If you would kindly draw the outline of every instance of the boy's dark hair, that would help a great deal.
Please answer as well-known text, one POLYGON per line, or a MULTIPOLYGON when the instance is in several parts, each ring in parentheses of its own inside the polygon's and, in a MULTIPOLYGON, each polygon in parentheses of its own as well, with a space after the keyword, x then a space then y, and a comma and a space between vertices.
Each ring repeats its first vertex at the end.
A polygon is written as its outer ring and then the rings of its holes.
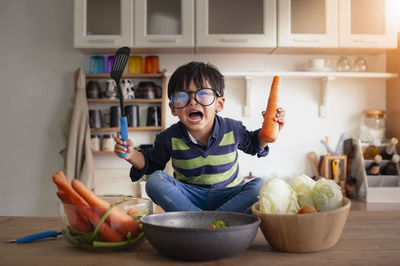
POLYGON ((209 82, 213 89, 217 89, 219 96, 224 96, 224 77, 214 65, 208 63, 206 64, 202 62, 190 62, 190 63, 180 66, 172 75, 169 81, 168 86, 168 98, 171 99, 172 92, 188 89, 192 79, 197 88, 202 88, 205 80, 209 82))

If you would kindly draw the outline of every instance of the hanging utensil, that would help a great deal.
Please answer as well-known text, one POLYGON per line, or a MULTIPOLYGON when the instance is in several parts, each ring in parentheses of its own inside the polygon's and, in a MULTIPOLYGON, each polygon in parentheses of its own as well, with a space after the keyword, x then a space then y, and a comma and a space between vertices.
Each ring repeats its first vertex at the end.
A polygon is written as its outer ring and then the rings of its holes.
MULTIPOLYGON (((128 139, 128 127, 127 118, 125 115, 123 97, 122 91, 120 85, 120 80, 124 71, 126 65, 130 56, 130 49, 127 47, 119 48, 115 54, 111 72, 111 77, 115 82, 117 86, 118 94, 120 102, 121 115, 120 120, 120 128, 121 140, 124 141, 128 139)), ((120 155, 119 157, 124 158, 126 153, 120 155)), ((122 145, 126 148, 128 146, 122 145)))
POLYGON ((339 138, 336 148, 334 152, 334 155, 339 155, 343 153, 343 145, 345 138, 346 134, 344 133, 342 133, 339 138))
POLYGON ((313 169, 316 180, 317 179, 320 177, 318 166, 318 159, 319 161, 318 155, 314 152, 309 152, 308 154, 308 158, 309 158, 312 164, 313 169))

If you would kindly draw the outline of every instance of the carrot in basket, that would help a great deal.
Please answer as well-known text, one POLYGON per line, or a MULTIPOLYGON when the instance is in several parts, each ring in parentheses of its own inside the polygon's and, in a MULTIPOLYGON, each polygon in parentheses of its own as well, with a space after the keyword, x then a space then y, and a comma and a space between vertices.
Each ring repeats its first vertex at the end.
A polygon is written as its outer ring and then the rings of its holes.
MULTIPOLYGON (((75 205, 78 212, 88 219, 93 226, 97 225, 101 219, 89 205, 72 187, 69 183, 65 176, 63 172, 58 172, 53 175, 53 181, 57 186, 59 190, 59 195, 65 203, 75 205)), ((124 237, 120 233, 116 231, 107 223, 103 223, 100 227, 99 231, 103 240, 110 242, 120 242, 124 240, 124 237)))
POLYGON ((276 117, 278 105, 278 94, 280 83, 280 76, 274 76, 269 95, 268 102, 266 110, 262 127, 260 133, 261 138, 269 142, 273 142, 277 139, 279 131, 279 123, 273 119, 276 117))
MULTIPOLYGON (((110 224, 112 228, 113 228, 122 234, 127 235, 130 231, 133 237, 138 233, 140 229, 138 225, 133 218, 121 210, 117 208, 113 208, 108 215, 107 220, 110 224)), ((80 180, 74 179, 71 184, 74 190, 77 191, 80 196, 92 206, 96 207, 99 211, 103 214, 108 210, 111 204, 98 196, 92 191, 84 184, 80 180)))
POLYGON ((62 192, 58 191, 57 195, 63 203, 64 210, 68 220, 71 227, 80 232, 90 232, 93 230, 91 225, 87 219, 87 218, 80 214, 78 210, 73 206, 66 202, 65 197, 66 196, 63 196, 62 192))

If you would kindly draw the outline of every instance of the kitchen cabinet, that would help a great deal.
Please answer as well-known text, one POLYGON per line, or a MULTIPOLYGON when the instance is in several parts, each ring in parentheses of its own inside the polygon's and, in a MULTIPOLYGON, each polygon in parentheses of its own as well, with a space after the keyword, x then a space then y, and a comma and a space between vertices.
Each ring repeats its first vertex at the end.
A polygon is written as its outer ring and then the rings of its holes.
POLYGON ((134 29, 135 40, 134 45, 136 47, 153 48, 177 48, 194 47, 194 0, 135 0, 134 29))
POLYGON ((203 48, 217 47, 222 48, 232 47, 239 48, 261 48, 265 51, 272 51, 276 46, 276 0, 255 0, 251 1, 241 0, 196 0, 196 47, 199 51, 203 48))
POLYGON ((117 0, 113 1, 103 0, 74 0, 74 48, 118 48, 122 46, 132 46, 133 40, 133 25, 132 20, 133 4, 132 0, 117 0))
MULTIPOLYGON (((147 99, 140 98, 130 99, 124 99, 124 105, 127 106, 133 104, 138 105, 139 117, 139 126, 135 127, 128 127, 129 134, 135 132, 147 135, 151 132, 160 132, 165 128, 166 92, 166 78, 164 73, 156 73, 154 74, 123 74, 122 79, 132 80, 132 83, 136 86, 142 81, 152 81, 162 87, 161 98, 147 99), (158 126, 147 126, 146 123, 148 112, 147 108, 153 106, 160 107, 161 115, 161 124, 158 126)), ((103 115, 107 114, 109 111, 111 106, 119 106, 119 99, 95 98, 88 98, 89 110, 96 109, 101 110, 103 115)), ((91 134, 102 136, 106 134, 113 134, 119 131, 119 127, 104 127, 100 128, 91 128, 91 134)), ((102 88, 106 80, 110 80, 109 74, 86 74, 86 80, 97 80, 102 88)), ((139 146, 142 144, 152 144, 155 139, 149 139, 144 143, 136 140, 141 138, 135 137, 135 146, 139 146)), ((113 151, 95 151, 94 155, 105 154, 114 154, 113 151)))
POLYGON ((338 11, 337 0, 280 0, 278 3, 278 47, 337 47, 338 41, 338 32, 337 28, 338 22, 338 11))
POLYGON ((397 35, 395 31, 395 18, 394 13, 400 10, 393 10, 398 4, 396 6, 395 0, 339 0, 339 47, 352 48, 352 47, 361 48, 397 48, 397 35))
POLYGON ((163 52, 252 52, 273 53, 358 52, 376 52, 383 49, 397 48, 395 25, 395 13, 399 4, 394 0, 254 0, 250 1, 242 0, 120 0, 113 1, 102 0, 75 0, 74 13, 74 47, 84 50, 93 48, 97 51, 110 52, 121 46, 136 48, 136 53, 163 52))
POLYGON ((391 0, 308 0, 280 0, 278 7, 278 51, 288 51, 287 47, 294 48, 336 48, 336 51, 354 51, 354 48, 361 49, 365 48, 372 49, 388 49, 397 47, 396 34, 394 28, 395 24, 394 14, 395 2, 391 0))

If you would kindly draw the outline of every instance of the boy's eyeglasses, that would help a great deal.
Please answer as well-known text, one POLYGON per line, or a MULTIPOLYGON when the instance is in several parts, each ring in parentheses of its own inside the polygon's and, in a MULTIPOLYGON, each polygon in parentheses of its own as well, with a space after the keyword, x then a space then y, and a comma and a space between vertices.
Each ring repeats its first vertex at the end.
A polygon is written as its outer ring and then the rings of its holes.
POLYGON ((192 91, 188 92, 184 91, 178 91, 174 92, 171 96, 171 102, 174 107, 178 109, 180 109, 186 107, 190 101, 190 94, 195 94, 195 98, 194 96, 196 102, 203 106, 208 106, 212 104, 215 100, 215 96, 219 97, 219 94, 217 90, 209 88, 203 88, 196 91, 197 92, 192 91))

